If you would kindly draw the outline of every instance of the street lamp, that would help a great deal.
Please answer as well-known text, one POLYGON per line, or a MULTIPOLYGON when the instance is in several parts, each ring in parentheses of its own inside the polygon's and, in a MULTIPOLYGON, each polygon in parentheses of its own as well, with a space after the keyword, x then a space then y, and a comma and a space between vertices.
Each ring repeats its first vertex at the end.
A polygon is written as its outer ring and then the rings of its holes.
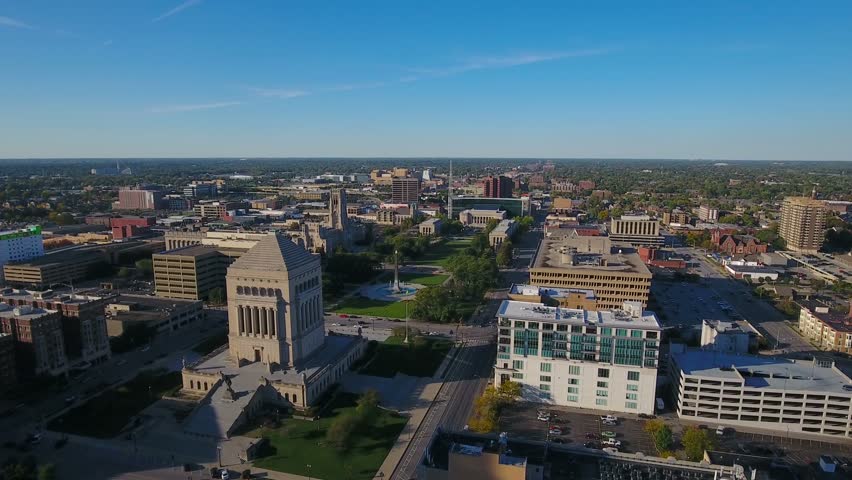
POLYGON ((408 344, 409 342, 409 330, 408 323, 409 319, 408 312, 408 301, 404 301, 405 307, 405 333, 404 344, 408 344))
POLYGON ((220 469, 222 466, 222 448, 221 446, 217 446, 217 451, 218 465, 220 469))
POLYGON ((312 466, 311 464, 307 464, 306 466, 308 471, 308 480, 312 479, 311 478, 311 470, 312 466))

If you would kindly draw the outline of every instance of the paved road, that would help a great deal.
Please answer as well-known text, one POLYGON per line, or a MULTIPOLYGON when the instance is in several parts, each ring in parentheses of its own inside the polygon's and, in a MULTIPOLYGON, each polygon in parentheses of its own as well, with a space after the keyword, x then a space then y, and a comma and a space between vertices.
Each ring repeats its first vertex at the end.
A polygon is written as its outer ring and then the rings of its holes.
POLYGON ((442 387, 420 426, 413 436, 403 457, 390 478, 396 480, 406 480, 415 478, 417 466, 423 457, 425 451, 435 432, 439 427, 449 429, 459 429, 465 425, 470 415, 474 400, 486 386, 494 363, 495 350, 493 342, 484 342, 480 340, 473 340, 466 343, 461 349, 442 387))

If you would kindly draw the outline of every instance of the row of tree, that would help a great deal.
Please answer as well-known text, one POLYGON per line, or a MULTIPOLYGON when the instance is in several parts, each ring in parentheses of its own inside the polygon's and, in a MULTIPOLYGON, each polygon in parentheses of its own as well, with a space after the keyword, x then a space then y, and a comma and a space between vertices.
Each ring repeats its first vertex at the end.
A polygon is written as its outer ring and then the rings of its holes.
POLYGON ((492 385, 488 386, 480 397, 475 400, 474 409, 472 416, 468 426, 472 431, 483 433, 491 432, 496 430, 498 426, 499 417, 502 410, 512 405, 521 394, 521 384, 509 380, 503 382, 496 388, 492 385))
MULTIPOLYGON (((700 428, 695 426, 691 426, 684 429, 681 439, 681 443, 685 457, 689 460, 697 462, 703 460, 704 452, 715 448, 717 443, 715 436, 705 428, 700 428)), ((664 458, 673 457, 677 456, 672 450, 675 445, 675 440, 671 428, 661 420, 654 419, 646 422, 644 428, 652 439, 657 450, 659 456, 664 458)))

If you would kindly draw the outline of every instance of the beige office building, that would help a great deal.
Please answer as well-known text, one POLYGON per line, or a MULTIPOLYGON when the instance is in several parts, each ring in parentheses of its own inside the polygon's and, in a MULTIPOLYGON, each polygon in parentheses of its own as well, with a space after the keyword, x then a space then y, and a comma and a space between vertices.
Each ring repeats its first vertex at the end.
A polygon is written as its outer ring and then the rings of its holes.
POLYGON ((622 242, 637 246, 658 246, 663 245, 664 239, 660 234, 660 224, 658 220, 646 215, 625 215, 621 217, 612 219, 609 234, 610 239, 614 242, 622 242))
POLYGON ((195 245, 152 255, 156 295, 161 297, 192 300, 202 300, 207 298, 211 290, 225 287, 225 277, 227 268, 235 258, 242 254, 243 250, 230 251, 211 246, 195 245))
POLYGON ((573 238, 552 239, 546 238, 542 240, 530 270, 530 284, 549 287, 592 290, 597 300, 597 308, 603 310, 615 310, 621 308, 625 301, 638 301, 647 307, 652 275, 637 253, 630 251, 627 247, 613 248, 608 237, 579 237, 573 238))
POLYGON ((812 253, 818 251, 823 244, 826 219, 826 209, 825 202, 807 197, 786 197, 782 203, 781 214, 780 236, 785 240, 787 249, 798 252, 812 253))

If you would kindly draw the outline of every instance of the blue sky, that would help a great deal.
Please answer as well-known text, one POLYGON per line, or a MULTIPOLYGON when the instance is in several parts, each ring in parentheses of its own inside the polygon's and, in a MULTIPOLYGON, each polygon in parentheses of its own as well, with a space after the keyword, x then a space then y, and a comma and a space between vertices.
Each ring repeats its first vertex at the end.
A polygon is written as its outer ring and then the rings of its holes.
POLYGON ((852 1, 681 2, 353 1, 208 0, 80 1, 0 0, 0 157, 385 156, 599 157, 852 160, 852 1))

